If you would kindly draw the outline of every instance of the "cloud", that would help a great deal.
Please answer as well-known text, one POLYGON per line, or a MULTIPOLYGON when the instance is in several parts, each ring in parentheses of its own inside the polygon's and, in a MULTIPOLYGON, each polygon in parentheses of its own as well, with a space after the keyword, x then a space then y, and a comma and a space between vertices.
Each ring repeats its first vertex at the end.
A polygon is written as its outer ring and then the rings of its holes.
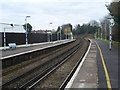
POLYGON ((30 3, 38 2, 36 3, 43 2, 107 2, 116 1, 120 1, 118 0, 68 0, 70 1, 66 0, 8 0, 10 1, 6 0, 1 0, 1 2, 12 2, 10 3, 15 2, 20 2, 18 3, 23 2, 21 3, 26 2, 32 2, 30 3))
POLYGON ((109 1, 111 0, 95 0, 91 1, 87 0, 70 0, 68 3, 68 0, 50 0, 52 1, 44 0, 8 0, 3 0, 1 4, 0 4, 2 7, 1 6, 2 14, 2 20, 0 21, 4 22, 20 24, 24 24, 25 22, 25 16, 29 15, 31 16, 28 20, 28 22, 32 24, 34 30, 35 29, 46 29, 50 28, 49 26, 49 22, 53 22, 53 23, 52 27, 56 29, 59 26, 66 23, 76 24, 80 23, 80 24, 89 22, 91 20, 98 20, 108 13, 108 11, 105 6, 105 2, 109 1))

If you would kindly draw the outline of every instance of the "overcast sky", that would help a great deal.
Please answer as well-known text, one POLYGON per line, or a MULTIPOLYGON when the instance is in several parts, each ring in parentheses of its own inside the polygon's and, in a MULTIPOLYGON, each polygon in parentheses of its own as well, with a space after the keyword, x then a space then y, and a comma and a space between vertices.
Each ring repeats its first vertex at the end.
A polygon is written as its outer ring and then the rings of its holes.
POLYGON ((0 0, 0 23, 10 23, 19 24, 21 25, 25 23, 25 16, 27 16, 28 15, 32 17, 28 18, 28 22, 33 26, 33 29, 47 29, 52 28, 56 29, 59 26, 63 24, 71 23, 73 26, 77 24, 81 24, 82 25, 83 23, 87 23, 91 20, 97 20, 97 21, 101 19, 110 12, 106 9, 105 5, 107 2, 111 2, 111 0, 0 0), (53 23, 50 27, 49 24, 51 22, 53 23))

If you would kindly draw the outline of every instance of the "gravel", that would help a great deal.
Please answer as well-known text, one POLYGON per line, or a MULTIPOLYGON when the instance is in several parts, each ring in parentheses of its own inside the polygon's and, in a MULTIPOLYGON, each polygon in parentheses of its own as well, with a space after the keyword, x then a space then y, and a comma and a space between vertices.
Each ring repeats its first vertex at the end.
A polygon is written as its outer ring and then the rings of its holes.
POLYGON ((3 83, 4 83, 8 81, 9 80, 10 80, 15 77, 21 74, 22 73, 23 73, 35 67, 36 66, 37 66, 42 63, 48 61, 49 59, 54 57, 60 54, 61 53, 62 53, 66 50, 67 50, 73 46, 76 45, 74 44, 78 42, 73 42, 75 43, 71 43, 67 45, 56 50, 42 56, 36 58, 29 61, 22 62, 22 63, 11 67, 4 70, 3 69, 3 73, 7 73, 3 76, 2 75, 3 83))
POLYGON ((42 88, 52 88, 56 89, 60 87, 60 86, 66 78, 75 65, 78 61, 83 53, 85 52, 87 48, 89 43, 88 43, 87 39, 86 42, 84 39, 84 41, 80 46, 79 50, 70 58, 68 59, 70 60, 68 60, 61 66, 57 69, 50 75, 42 81, 35 86, 35 88, 39 89, 42 88))

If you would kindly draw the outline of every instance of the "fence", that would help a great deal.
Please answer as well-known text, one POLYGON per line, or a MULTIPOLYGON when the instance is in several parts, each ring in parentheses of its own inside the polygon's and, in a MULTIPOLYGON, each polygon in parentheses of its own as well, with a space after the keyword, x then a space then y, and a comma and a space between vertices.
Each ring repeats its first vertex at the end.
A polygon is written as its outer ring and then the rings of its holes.
MULTIPOLYGON (((8 43, 16 43, 17 45, 21 45, 26 43, 26 37, 25 33, 6 33, 6 46, 8 46, 8 43)), ((36 43, 47 42, 48 40, 48 35, 45 33, 31 33, 29 34, 28 35, 28 42, 29 44, 36 43)), ((4 46, 4 37, 3 39, 4 35, 3 33, 0 33, 0 38, 1 36, 0 42, 0 44, 1 42, 0 47, 3 46, 4 46)), ((57 34, 55 33, 53 34, 52 35, 52 41, 56 41, 57 39, 57 34)), ((62 35, 62 39, 65 39, 65 37, 66 36, 62 35)), ((50 38, 51 40, 51 35, 50 38)))

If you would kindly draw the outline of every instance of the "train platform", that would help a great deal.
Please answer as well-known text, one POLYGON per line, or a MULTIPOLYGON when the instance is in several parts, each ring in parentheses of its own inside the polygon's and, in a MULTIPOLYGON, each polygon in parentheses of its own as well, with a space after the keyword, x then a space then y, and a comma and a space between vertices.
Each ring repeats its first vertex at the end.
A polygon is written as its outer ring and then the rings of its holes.
POLYGON ((5 47, 0 47, 0 49, 2 52, 2 58, 1 59, 14 56, 17 55, 31 52, 36 51, 38 50, 47 48, 52 47, 66 43, 74 41, 74 39, 64 39, 66 40, 61 40, 50 42, 39 43, 31 44, 26 45, 28 46, 24 45, 18 45, 17 44, 16 49, 11 49, 8 47, 7 46, 5 51, 4 48, 5 47))
POLYGON ((97 53, 95 42, 93 41, 91 41, 90 45, 86 53, 77 69, 73 76, 67 85, 66 88, 97 88, 98 86, 97 67, 96 54, 97 56, 96 51, 97 53))
POLYGON ((101 40, 96 40, 97 46, 98 47, 97 50, 98 51, 97 54, 98 72, 98 76, 99 88, 113 88, 111 89, 110 90, 114 89, 112 90, 117 90, 120 88, 119 75, 120 77, 119 72, 120 69, 119 64, 120 66, 119 61, 120 63, 119 59, 119 55, 120 47, 119 47, 116 45, 112 45, 112 49, 110 51, 109 48, 109 43, 106 42, 101 40))
POLYGON ((80 88, 84 90, 86 88, 90 88, 94 89, 99 88, 105 89, 105 88, 109 90, 115 89, 119 89, 119 85, 120 87, 118 80, 119 80, 118 77, 119 73, 118 72, 119 67, 118 66, 118 51, 120 50, 117 46, 113 45, 112 44, 112 49, 110 52, 109 47, 109 43, 105 42, 106 41, 96 40, 91 40, 91 43, 89 47, 87 52, 86 53, 77 69, 72 77, 68 83, 66 87, 67 88, 71 89, 72 88, 80 88))

